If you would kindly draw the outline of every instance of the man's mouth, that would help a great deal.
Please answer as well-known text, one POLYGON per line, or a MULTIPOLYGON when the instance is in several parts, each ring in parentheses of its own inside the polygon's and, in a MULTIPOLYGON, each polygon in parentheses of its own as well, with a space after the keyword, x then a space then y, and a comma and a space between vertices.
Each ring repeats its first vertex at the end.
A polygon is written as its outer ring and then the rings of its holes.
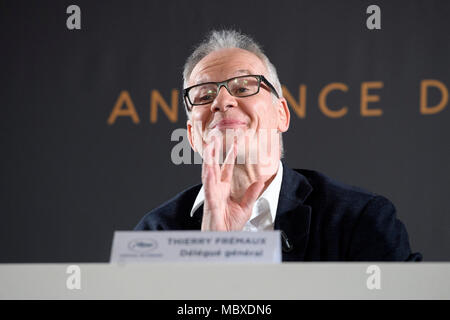
POLYGON ((225 129, 229 129, 238 128, 247 125, 246 122, 240 120, 234 119, 224 119, 222 120, 215 123, 214 122, 210 129, 214 129, 216 128, 220 130, 225 129))

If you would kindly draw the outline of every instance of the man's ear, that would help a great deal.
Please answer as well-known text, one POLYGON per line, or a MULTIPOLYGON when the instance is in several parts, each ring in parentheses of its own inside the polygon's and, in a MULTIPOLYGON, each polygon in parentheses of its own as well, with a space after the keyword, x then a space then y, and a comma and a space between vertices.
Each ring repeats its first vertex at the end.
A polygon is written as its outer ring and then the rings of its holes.
POLYGON ((279 119, 278 124, 278 130, 281 132, 285 132, 288 130, 290 123, 290 113, 289 108, 287 102, 285 98, 281 98, 279 99, 278 108, 279 119))
POLYGON ((194 140, 193 126, 191 120, 187 120, 187 134, 189 142, 191 147, 194 151, 194 152, 198 152, 197 151, 195 147, 194 140))

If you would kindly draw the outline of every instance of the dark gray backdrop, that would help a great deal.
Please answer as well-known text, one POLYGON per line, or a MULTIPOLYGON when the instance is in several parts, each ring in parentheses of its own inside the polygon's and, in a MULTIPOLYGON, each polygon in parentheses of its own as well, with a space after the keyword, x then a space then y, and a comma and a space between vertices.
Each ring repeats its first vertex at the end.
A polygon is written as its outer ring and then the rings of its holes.
MULTIPOLYGON (((156 88, 170 104, 171 89, 181 89, 181 72, 184 61, 195 44, 211 29, 233 27, 251 35, 260 42, 278 70, 281 81, 298 100, 299 84, 307 85, 306 116, 303 120, 292 111, 291 129, 284 136, 287 162, 290 167, 315 169, 344 182, 362 187, 390 198, 398 209, 398 216, 407 226, 413 251, 421 251, 426 260, 450 261, 450 223, 449 187, 450 176, 449 129, 450 106, 435 115, 422 115, 419 108, 420 82, 425 79, 437 79, 449 89, 450 25, 450 1, 170 1, 0 1, 1 192, 0 207, 0 262, 108 262, 113 231, 132 229, 145 213, 190 185, 200 182, 200 165, 173 165, 169 154, 176 143, 170 141, 171 132, 186 125, 180 99, 177 121, 173 124, 159 108, 157 123, 150 123, 150 92, 156 88), (338 120, 327 117, 318 109, 318 95, 323 86, 333 82, 343 82, 350 88, 347 93, 336 91, 327 96, 330 108, 348 107, 348 114, 338 120), (360 113, 360 88, 363 81, 382 81, 385 87, 369 92, 380 96, 380 100, 368 106, 384 110, 381 117, 363 117, 360 113), (109 126, 107 120, 122 89, 129 92, 140 118, 139 125, 124 116, 109 126), (380 5, 382 29, 371 31, 366 28, 366 7, 371 4, 380 5), (81 7, 81 30, 71 31, 66 28, 66 9, 71 3, 81 7)), ((429 105, 437 104, 442 97, 437 89, 429 89, 429 105)))

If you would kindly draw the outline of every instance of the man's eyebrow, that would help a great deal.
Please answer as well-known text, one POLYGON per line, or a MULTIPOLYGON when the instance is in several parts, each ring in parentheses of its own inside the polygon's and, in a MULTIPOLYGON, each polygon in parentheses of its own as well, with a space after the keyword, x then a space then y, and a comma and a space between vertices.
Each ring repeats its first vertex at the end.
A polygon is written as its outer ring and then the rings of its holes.
POLYGON ((195 85, 203 83, 210 82, 207 77, 201 77, 195 81, 195 85))

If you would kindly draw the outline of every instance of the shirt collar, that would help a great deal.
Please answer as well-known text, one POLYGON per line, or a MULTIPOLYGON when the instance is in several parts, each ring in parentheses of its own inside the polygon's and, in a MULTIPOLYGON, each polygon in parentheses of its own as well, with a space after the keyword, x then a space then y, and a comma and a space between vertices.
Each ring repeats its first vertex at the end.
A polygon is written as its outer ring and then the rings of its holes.
MULTIPOLYGON (((283 173, 283 166, 280 160, 276 176, 275 177, 263 193, 257 200, 255 204, 261 199, 265 199, 268 201, 272 218, 272 222, 274 222, 278 205, 279 195, 281 188, 283 173)), ((202 186, 194 202, 194 204, 191 210, 190 214, 191 218, 195 212, 204 202, 204 190, 203 186, 202 186)), ((253 211, 250 220, 256 215, 256 210, 251 210, 253 211)))

